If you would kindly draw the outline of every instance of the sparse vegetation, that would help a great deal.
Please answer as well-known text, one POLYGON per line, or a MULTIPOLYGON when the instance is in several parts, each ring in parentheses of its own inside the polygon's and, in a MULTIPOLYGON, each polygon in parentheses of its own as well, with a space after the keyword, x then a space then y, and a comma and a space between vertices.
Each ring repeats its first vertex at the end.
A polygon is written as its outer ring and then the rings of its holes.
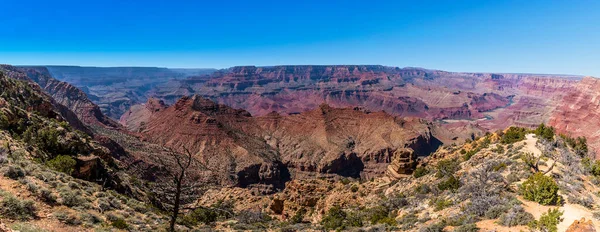
POLYGON ((345 224, 344 222, 346 218, 347 214, 338 206, 333 206, 333 207, 329 209, 321 221, 321 226, 322 224, 325 229, 332 230, 343 229, 345 228, 345 224))
POLYGON ((36 208, 33 201, 29 200, 21 200, 7 193, 0 202, 0 214, 7 218, 18 220, 24 220, 31 219, 36 217, 36 208))
POLYGON ((25 176, 25 174, 23 170, 19 167, 11 165, 7 165, 9 166, 5 168, 4 172, 4 176, 12 179, 15 180, 19 179, 25 176))
POLYGON ((480 148, 474 148, 476 149, 472 149, 467 152, 464 153, 462 157, 463 157, 463 160, 467 161, 471 159, 471 157, 478 153, 480 150, 480 148))
POLYGON ((452 176, 459 168, 460 162, 459 164, 458 160, 452 159, 445 159, 447 160, 442 160, 438 162, 437 166, 437 170, 436 177, 440 178, 452 176))
POLYGON ((458 227, 453 231, 456 232, 477 232, 481 230, 473 223, 469 223, 471 224, 469 224, 462 225, 458 227))
POLYGON ((434 211, 439 211, 444 209, 452 205, 453 203, 451 200, 442 198, 435 198, 431 200, 432 204, 429 204, 434 206, 434 211))
POLYGON ((439 183, 438 185, 438 189, 442 191, 448 190, 452 191, 458 189, 460 186, 460 181, 453 175, 451 175, 444 180, 439 183))
POLYGON ((419 178, 424 176, 428 174, 429 172, 429 170, 425 167, 419 166, 421 167, 417 167, 413 173, 413 175, 415 178, 419 178))
POLYGON ((111 225, 116 228, 119 229, 128 229, 129 227, 128 223, 122 218, 119 218, 111 222, 111 225))
POLYGON ((534 219, 533 215, 527 212, 519 205, 513 205, 509 210, 501 215, 498 220, 498 224, 509 227, 517 226, 522 225, 527 225, 531 223, 534 219))

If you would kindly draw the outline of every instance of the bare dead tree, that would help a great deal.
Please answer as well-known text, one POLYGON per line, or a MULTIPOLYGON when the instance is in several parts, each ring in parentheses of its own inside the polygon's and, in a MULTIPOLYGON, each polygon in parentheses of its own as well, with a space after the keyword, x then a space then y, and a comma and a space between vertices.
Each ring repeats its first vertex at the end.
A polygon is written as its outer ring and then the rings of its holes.
POLYGON ((523 159, 527 165, 531 168, 533 172, 541 172, 544 174, 551 172, 558 161, 559 157, 552 144, 546 141, 542 142, 538 142, 538 147, 541 151, 541 155, 536 157, 533 153, 524 153, 523 159), (540 160, 544 157, 552 159, 552 164, 544 171, 539 168, 540 160))
POLYGON ((169 151, 167 157, 162 157, 157 161, 166 169, 164 177, 155 184, 157 195, 163 207, 170 212, 170 216, 169 231, 174 232, 177 219, 180 213, 185 206, 196 202, 204 192, 207 186, 200 179, 199 171, 205 168, 201 163, 194 159, 193 154, 185 147, 185 155, 174 151, 169 151))

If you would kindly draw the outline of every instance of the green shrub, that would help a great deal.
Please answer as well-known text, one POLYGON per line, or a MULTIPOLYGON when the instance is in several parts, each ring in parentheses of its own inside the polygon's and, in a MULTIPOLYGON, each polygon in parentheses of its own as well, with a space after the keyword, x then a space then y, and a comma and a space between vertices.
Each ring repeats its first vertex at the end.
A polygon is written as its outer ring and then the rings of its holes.
POLYGON ((85 212, 81 214, 81 220, 87 224, 90 225, 98 224, 103 222, 103 220, 97 215, 91 213, 87 213, 85 212))
POLYGON ((56 196, 49 190, 44 188, 39 191, 39 197, 45 202, 51 204, 56 203, 56 196))
POLYGON ((353 192, 354 193, 358 191, 359 189, 360 188, 356 185, 352 185, 350 189, 352 193, 353 192))
POLYGON ((304 220, 303 219, 307 212, 305 208, 302 208, 297 211, 296 212, 292 218, 290 219, 292 223, 300 223, 304 220))
POLYGON ((71 175, 72 173, 75 169, 76 164, 76 160, 69 156, 65 155, 60 155, 47 162, 46 163, 47 166, 56 171, 62 172, 71 175))
POLYGON ((214 210, 202 208, 199 208, 184 216, 181 221, 180 224, 190 227, 193 227, 201 223, 208 224, 217 221, 218 215, 214 210))
POLYGON ((495 149, 492 149, 492 151, 497 153, 500 154, 504 154, 505 150, 503 146, 499 144, 497 144, 495 149))
POLYGON ((542 214, 542 215, 539 220, 533 221, 530 225, 531 228, 536 229, 541 231, 556 232, 558 231, 557 225, 562 221, 561 215, 562 217, 563 213, 564 212, 559 211, 558 208, 554 208, 556 209, 549 209, 546 213, 542 214))
POLYGON ((78 206, 84 204, 84 200, 80 197, 78 193, 74 191, 64 190, 60 192, 59 195, 61 199, 61 204, 69 207, 73 207, 78 206))
POLYGON ((471 159, 470 158, 476 154, 480 151, 480 148, 474 148, 476 149, 472 149, 467 152, 466 151, 464 155, 463 153, 463 160, 467 161, 471 159))
POLYGON ((506 144, 511 144, 525 139, 525 135, 529 132, 527 129, 519 127, 510 127, 507 131, 507 132, 502 135, 501 139, 501 143, 506 144))
POLYGON ((460 186, 460 181, 453 175, 452 175, 443 181, 438 184, 438 189, 442 191, 447 190, 453 191, 459 188, 460 186))
POLYGON ((9 165, 4 171, 4 176, 9 178, 15 180, 19 179, 25 176, 25 172, 21 168, 17 166, 9 165))
POLYGON ((454 232, 476 232, 480 231, 479 227, 478 229, 476 225, 477 224, 471 223, 469 224, 462 225, 456 228, 455 228, 454 232))
POLYGON ((23 232, 47 232, 47 230, 37 227, 37 226, 30 223, 16 223, 12 225, 11 228, 12 229, 16 231, 23 232))
POLYGON ((18 220, 24 220, 31 219, 36 217, 36 208, 33 201, 29 200, 20 200, 11 195, 7 195, 0 203, 0 214, 7 218, 18 220))
POLYGON ((560 202, 560 196, 558 195, 558 191, 559 187, 552 177, 546 176, 542 173, 538 172, 527 179, 519 188, 519 192, 525 199, 536 202, 543 205, 547 205, 556 204, 560 202))
POLYGON ((503 205, 493 205, 495 206, 491 206, 485 213, 485 217, 489 219, 496 219, 498 218, 509 209, 509 206, 503 205))
POLYGON ((430 189, 429 185, 425 184, 421 184, 415 187, 415 192, 421 194, 427 194, 431 192, 431 187, 430 189))
POLYGON ((582 165, 586 171, 595 176, 600 176, 600 160, 593 160, 587 157, 586 157, 582 159, 582 165))
POLYGON ((421 166, 419 167, 417 167, 413 173, 413 175, 415 178, 419 178, 428 174, 429 172, 430 171, 426 168, 421 166))
POLYGON ((403 230, 408 230, 413 228, 418 221, 418 219, 417 215, 413 213, 410 213, 405 215, 399 219, 398 224, 402 225, 401 228, 403 230))
POLYGON ((382 206, 378 206, 368 210, 368 216, 367 216, 370 223, 374 225, 377 224, 381 224, 396 225, 396 223, 395 219, 390 217, 389 214, 390 212, 386 207, 382 206))
POLYGON ((351 182, 350 179, 346 178, 342 178, 341 181, 342 184, 345 185, 349 184, 351 182))
POLYGON ((454 159, 445 159, 447 160, 442 160, 437 163, 437 170, 436 177, 439 178, 450 176, 454 174, 459 168, 459 164, 458 160, 454 159))
MULTIPOLYGON (((351 212, 347 214, 345 224, 346 225, 349 227, 362 227, 363 225, 363 221, 361 215, 357 213, 355 213, 351 212)), ((390 223, 387 221, 383 221, 380 223, 390 223)))
POLYGON ((448 199, 439 198, 435 198, 433 199, 432 200, 432 204, 434 207, 434 211, 439 211, 444 209, 452 205, 453 205, 453 203, 452 201, 448 199))
POLYGON ((129 228, 129 226, 126 221, 122 218, 115 219, 117 220, 112 221, 111 226, 112 226, 118 229, 123 229, 125 230, 129 228))
POLYGON ((437 222, 439 223, 434 223, 420 229, 419 232, 442 232, 444 231, 445 223, 441 222, 437 222))
POLYGON ((55 218, 63 223, 70 225, 79 225, 82 223, 80 219, 75 215, 66 210, 60 210, 55 212, 54 211, 53 215, 55 218))
POLYGON ((584 137, 577 137, 575 145, 572 147, 577 154, 581 156, 583 156, 588 153, 589 150, 587 144, 587 139, 584 137))
POLYGON ((539 137, 546 140, 553 140, 555 132, 555 130, 554 128, 550 126, 546 126, 546 125, 542 123, 534 130, 534 133, 539 137))
POLYGON ((342 229, 342 231, 345 227, 344 225, 344 221, 346 218, 347 214, 338 206, 334 206, 328 210, 326 214, 321 221, 321 224, 325 229, 330 230, 342 229))
POLYGON ((34 194, 39 190, 39 188, 35 183, 31 182, 29 183, 27 183, 26 188, 29 191, 34 194))
POLYGON ((5 129, 9 129, 11 124, 9 119, 1 110, 0 112, 0 129, 7 130, 5 129))

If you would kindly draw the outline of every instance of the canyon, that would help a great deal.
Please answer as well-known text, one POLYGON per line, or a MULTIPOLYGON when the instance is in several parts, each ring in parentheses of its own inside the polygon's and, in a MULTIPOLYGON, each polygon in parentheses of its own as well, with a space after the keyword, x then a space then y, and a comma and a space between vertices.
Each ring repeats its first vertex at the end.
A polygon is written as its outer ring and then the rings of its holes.
MULTIPOLYGON (((582 88, 594 88, 593 84, 585 84, 595 79, 569 75, 481 73, 462 73, 416 68, 402 68, 372 65, 290 65, 264 67, 242 66, 219 70, 207 69, 127 68, 106 68, 55 66, 47 67, 49 74, 58 79, 72 83, 88 94, 90 100, 97 104, 103 113, 122 123, 127 129, 141 132, 139 126, 131 127, 131 117, 144 117, 133 121, 147 121, 150 114, 141 114, 136 111, 157 110, 174 104, 182 98, 195 95, 235 109, 242 109, 254 117, 267 117, 274 112, 283 117, 300 114, 318 109, 323 103, 333 108, 359 108, 366 112, 378 112, 383 111, 392 116, 421 118, 435 125, 431 134, 445 144, 459 142, 479 136, 488 132, 512 126, 534 127, 542 123, 556 126, 559 132, 579 136, 585 134, 571 130, 582 120, 575 120, 575 115, 563 116, 569 113, 586 117, 594 117, 594 110, 587 106, 576 107, 572 105, 595 100, 591 94, 580 93, 582 88)), ((600 151, 600 142, 595 143, 595 132, 587 135, 591 139, 590 144, 596 151, 600 151)), ((597 127, 588 127, 591 132, 597 127)))
MULTIPOLYGON (((150 69, 147 73, 143 68, 119 69, 113 78, 91 81, 63 67, 66 76, 53 74, 52 67, 20 67, 1 65, 0 81, 4 88, 0 93, 0 139, 10 152, 19 150, 20 159, 36 171, 48 169, 49 162, 65 155, 74 158, 74 171, 59 178, 77 178, 69 182, 70 191, 81 191, 82 185, 98 187, 85 189, 97 193, 84 195, 100 208, 102 196, 120 194, 118 198, 127 199, 126 210, 136 207, 129 202, 141 201, 163 209, 156 184, 167 180, 178 169, 163 162, 174 155, 189 155, 200 163, 186 174, 202 177, 197 182, 210 187, 198 201, 210 209, 217 209, 225 201, 230 202, 238 223, 245 224, 243 215, 257 211, 282 222, 299 221, 303 229, 316 228, 336 206, 344 206, 350 213, 365 207, 367 215, 379 207, 394 207, 418 209, 429 214, 415 215, 426 221, 436 221, 427 215, 439 214, 433 200, 423 209, 421 196, 440 193, 455 202, 439 215, 447 218, 461 208, 477 214, 472 205, 460 203, 462 197, 472 194, 473 181, 467 177, 480 169, 495 170, 491 165, 500 162, 510 166, 497 170, 519 176, 510 183, 527 178, 529 172, 520 161, 523 154, 559 154, 548 158, 560 163, 553 174, 568 173, 573 176, 588 172, 580 154, 594 156, 600 147, 599 99, 600 80, 591 77, 521 74, 456 73, 415 68, 397 68, 381 66, 302 66, 238 67, 201 73, 197 70, 150 69), (135 92, 135 96, 123 101, 108 94, 103 99, 88 92, 94 91, 135 92), (532 129, 543 123, 554 127, 557 133, 548 141, 532 129), (462 162, 451 177, 438 176, 446 162, 462 162), (570 143, 565 138, 587 137, 590 153, 570 143), (458 196, 442 189, 455 176, 461 180, 455 186, 462 195, 458 196), (150 85, 126 84, 128 77, 139 83, 153 78, 150 85), (509 133, 522 133, 515 142, 506 143, 509 133), (55 77, 67 78, 85 87, 81 88, 55 77), (512 126, 520 126, 523 132, 510 132, 512 126), (425 190, 424 184, 431 184, 434 189, 425 190), (118 90, 112 90, 113 85, 123 86, 118 90), (378 201, 386 204, 372 208, 378 201)), ((128 218, 137 230, 146 230, 157 227, 150 222, 166 220, 137 206, 136 218, 152 215, 144 224, 128 218)), ((578 210, 577 217, 591 215, 592 211, 572 208, 585 193, 561 190, 569 203, 561 207, 565 210, 578 210)), ((388 211, 400 225, 410 212, 388 211)), ((504 227, 489 224, 479 216, 477 228, 504 227)), ((46 187, 44 174, 27 178, 46 187)), ((61 225, 61 216, 53 216, 40 220, 61 225)), ((534 208, 536 203, 525 201, 526 211, 538 216, 534 208)), ((0 185, 18 186, 17 182, 1 177, 0 185)), ((90 213, 86 208, 71 208, 74 213, 90 213)), ((558 225, 565 229, 575 218, 569 216, 569 221, 558 225)), ((573 181, 565 176, 559 183, 565 185, 573 181)), ((406 223, 401 227, 407 230, 414 227, 414 223, 406 223)), ((60 211, 54 204, 36 203, 60 211)), ((14 169, 18 164, 11 160, 8 164, 14 169)), ((100 214, 109 221, 114 216, 100 214)), ((223 223, 209 227, 222 229, 223 223)), ((103 75, 101 70, 88 75, 103 75)), ((470 196, 469 201, 477 201, 476 196, 470 196)), ((20 189, 2 186, 15 192, 20 189)), ((502 194, 515 195, 513 190, 502 194)))

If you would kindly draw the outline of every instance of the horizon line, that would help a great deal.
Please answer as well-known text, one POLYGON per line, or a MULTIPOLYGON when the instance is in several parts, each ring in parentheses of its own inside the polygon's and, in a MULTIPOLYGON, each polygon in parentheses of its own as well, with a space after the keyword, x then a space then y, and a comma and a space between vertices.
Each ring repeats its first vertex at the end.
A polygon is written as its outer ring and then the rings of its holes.
POLYGON ((236 67, 274 67, 297 66, 380 66, 384 67, 406 69, 411 68, 416 69, 420 69, 432 71, 440 71, 452 73, 468 73, 473 74, 477 73, 482 74, 499 74, 522 75, 536 75, 559 76, 586 77, 594 77, 593 75, 577 74, 555 73, 548 73, 508 72, 500 72, 478 71, 451 71, 438 69, 434 69, 412 66, 407 66, 403 67, 377 64, 305 64, 297 65, 293 64, 279 65, 237 65, 231 66, 224 68, 218 68, 206 67, 202 68, 198 67, 177 67, 155 66, 99 66, 77 65, 66 65, 68 64, 60 65, 55 64, 51 65, 43 65, 35 64, 37 65, 8 64, 4 65, 10 65, 18 67, 66 67, 89 68, 151 68, 174 69, 194 69, 198 70, 203 69, 205 70, 210 69, 217 71, 224 70, 236 67))

